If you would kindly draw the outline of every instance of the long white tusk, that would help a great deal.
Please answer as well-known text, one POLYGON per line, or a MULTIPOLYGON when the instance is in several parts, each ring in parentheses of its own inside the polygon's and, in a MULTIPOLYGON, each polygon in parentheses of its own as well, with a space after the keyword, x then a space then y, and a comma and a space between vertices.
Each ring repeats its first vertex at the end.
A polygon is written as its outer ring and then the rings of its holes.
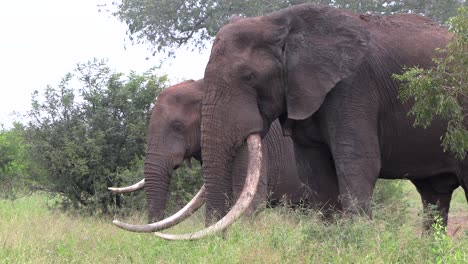
POLYGON ((249 136, 247 140, 249 153, 248 173, 246 179, 242 192, 237 201, 230 211, 220 220, 212 226, 196 232, 187 234, 168 234, 156 232, 155 235, 168 240, 193 240, 202 238, 224 230, 227 228, 239 218, 250 205, 255 195, 260 176, 262 160, 261 143, 261 138, 258 133, 249 136))
POLYGON ((135 191, 140 189, 144 187, 145 185, 145 179, 144 179, 140 181, 139 182, 134 184, 130 186, 118 188, 116 187, 108 187, 108 189, 114 193, 126 193, 135 191))
POLYGON ((188 204, 179 211, 173 215, 158 222, 153 223, 144 225, 134 225, 126 223, 121 222, 117 220, 113 220, 113 224, 125 230, 135 232, 153 232, 169 228, 181 222, 189 217, 203 205, 205 201, 205 189, 204 184, 198 192, 192 199, 188 204))

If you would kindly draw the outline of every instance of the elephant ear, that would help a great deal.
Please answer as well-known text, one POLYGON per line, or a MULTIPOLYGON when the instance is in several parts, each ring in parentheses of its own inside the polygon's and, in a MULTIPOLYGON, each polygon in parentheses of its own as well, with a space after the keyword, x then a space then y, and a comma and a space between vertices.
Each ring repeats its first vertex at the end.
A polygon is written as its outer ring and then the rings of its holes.
POLYGON ((368 34, 363 28, 359 27, 359 18, 336 9, 322 6, 309 8, 303 8, 299 11, 292 9, 288 12, 278 14, 278 16, 287 16, 276 20, 287 24, 288 33, 283 35, 285 36, 282 49, 287 81, 286 94, 287 118, 295 120, 302 120, 307 118, 317 111, 322 104, 328 92, 339 82, 353 75, 357 70, 367 52, 367 45, 369 41, 368 34))

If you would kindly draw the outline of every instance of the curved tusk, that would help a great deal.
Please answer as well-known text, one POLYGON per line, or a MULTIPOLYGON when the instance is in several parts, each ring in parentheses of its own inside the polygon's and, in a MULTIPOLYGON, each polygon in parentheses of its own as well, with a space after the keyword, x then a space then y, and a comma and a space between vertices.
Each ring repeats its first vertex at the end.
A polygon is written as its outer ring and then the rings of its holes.
POLYGON ((213 225, 197 232, 186 234, 168 234, 156 232, 155 235, 168 240, 193 240, 202 238, 224 230, 236 221, 250 205, 255 195, 260 176, 262 160, 261 143, 261 138, 259 134, 254 134, 249 136, 247 140, 249 153, 248 173, 245 182, 242 192, 234 206, 232 208, 223 218, 213 225))
POLYGON ((158 222, 153 223, 144 225, 134 225, 126 223, 121 222, 117 220, 113 220, 113 224, 125 230, 135 232, 153 232, 169 228, 181 222, 189 217, 203 205, 205 201, 205 189, 204 184, 198 192, 187 205, 183 207, 180 211, 169 217, 158 222))
POLYGON ((145 185, 145 179, 144 179, 139 182, 130 186, 118 188, 116 187, 108 187, 109 190, 114 193, 126 193, 135 191, 140 189, 144 187, 145 185))

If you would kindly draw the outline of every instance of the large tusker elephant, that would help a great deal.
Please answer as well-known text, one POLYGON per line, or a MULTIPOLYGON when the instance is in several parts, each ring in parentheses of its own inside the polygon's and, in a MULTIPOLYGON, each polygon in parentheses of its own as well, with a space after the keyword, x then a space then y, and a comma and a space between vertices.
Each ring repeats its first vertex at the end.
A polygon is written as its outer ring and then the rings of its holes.
MULTIPOLYGON (((144 168, 145 179, 132 187, 122 188, 110 188, 114 193, 133 191, 144 186, 147 198, 149 223, 162 219, 167 200, 169 186, 173 170, 177 169, 185 160, 195 159, 201 162, 200 135, 201 113, 201 103, 204 92, 203 79, 196 81, 186 81, 165 89, 158 97, 151 117, 148 134, 148 144, 144 168)), ((257 197, 250 208, 251 213, 268 199, 268 203, 273 205, 285 201, 294 205, 298 205, 303 202, 308 205, 318 206, 328 213, 332 209, 341 209, 338 200, 338 191, 336 177, 330 177, 319 178, 320 174, 301 159, 302 154, 311 151, 307 148, 295 148, 291 139, 283 136, 280 125, 277 120, 263 140, 263 148, 264 162, 257 197), (300 181, 299 173, 305 180, 309 174, 314 174, 314 180, 310 185, 311 189, 300 181), (301 167, 296 166, 301 163, 301 167)), ((232 182, 229 182, 226 194, 229 200, 235 201, 243 188, 247 169, 248 155, 246 145, 236 150, 235 157, 232 162, 232 182)), ((131 231, 155 231, 167 226, 158 224, 135 226, 115 221, 118 226, 131 231)), ((317 157, 316 162, 320 163, 323 157, 317 157)), ((327 169, 332 172, 332 167, 327 169)))
MULTIPOLYGON (((327 159, 318 166, 333 167, 337 176, 341 200, 346 213, 368 212, 375 183, 378 177, 389 179, 409 179, 415 184, 421 195, 424 205, 435 204, 446 222, 452 192, 461 184, 467 193, 467 159, 460 161, 442 150, 440 139, 446 128, 446 123, 436 119, 427 129, 413 127, 413 119, 407 115, 411 104, 402 104, 398 98, 399 85, 391 76, 395 73, 401 73, 405 66, 431 67, 433 57, 438 55, 434 49, 446 46, 452 35, 425 17, 413 15, 397 15, 385 17, 357 14, 322 5, 304 4, 287 8, 264 16, 237 20, 224 26, 216 35, 204 76, 206 90, 202 105, 201 139, 206 196, 206 211, 216 219, 227 214, 230 218, 232 214, 225 205, 224 196, 228 191, 232 154, 246 139, 255 143, 258 135, 264 136, 275 119, 280 118, 285 133, 292 136, 295 144, 304 147, 317 147, 327 159)), ((195 239, 220 229, 217 225, 203 231, 181 236, 159 235, 169 239, 195 239)), ((310 165, 313 159, 315 155, 310 155, 310 165)))

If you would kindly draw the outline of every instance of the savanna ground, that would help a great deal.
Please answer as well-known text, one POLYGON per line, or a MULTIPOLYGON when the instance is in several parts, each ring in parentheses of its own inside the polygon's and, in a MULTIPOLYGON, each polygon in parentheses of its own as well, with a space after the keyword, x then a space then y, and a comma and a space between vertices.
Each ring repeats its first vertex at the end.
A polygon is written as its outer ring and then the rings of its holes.
MULTIPOLYGON (((150 234, 142 234, 126 232, 113 226, 110 218, 94 217, 84 217, 51 208, 55 201, 40 193, 14 200, 0 200, 0 263, 468 263, 468 216, 467 203, 460 187, 453 196, 448 236, 438 226, 432 235, 421 235, 421 207, 418 194, 409 182, 403 181, 398 183, 400 187, 387 193, 380 192, 379 196, 393 196, 375 206, 373 220, 360 216, 352 219, 338 218, 328 223, 321 221, 318 212, 310 210, 301 213, 284 208, 266 209, 253 219, 244 219, 229 229, 227 240, 217 236, 198 241, 186 242, 170 242, 162 240, 150 234)), ((192 231, 203 227, 203 214, 198 212, 194 217, 169 231, 174 232, 192 231)), ((122 219, 134 223, 145 223, 145 216, 142 212, 122 219)))

